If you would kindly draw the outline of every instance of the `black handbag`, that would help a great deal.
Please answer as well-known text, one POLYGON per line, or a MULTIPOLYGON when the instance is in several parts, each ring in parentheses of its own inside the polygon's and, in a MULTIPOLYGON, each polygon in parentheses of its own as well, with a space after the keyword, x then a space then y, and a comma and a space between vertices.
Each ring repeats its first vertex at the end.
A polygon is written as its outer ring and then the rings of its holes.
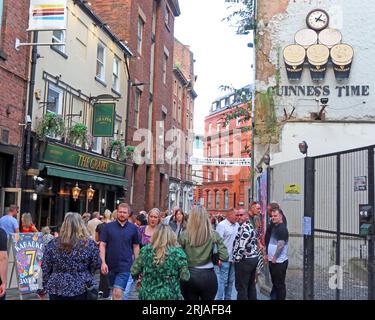
POLYGON ((98 288, 95 286, 89 286, 91 287, 86 287, 86 296, 87 300, 97 300, 98 298, 98 288))
POLYGON ((212 250, 211 259, 213 264, 216 265, 220 264, 219 263, 219 259, 220 261, 219 256, 218 247, 216 243, 214 242, 213 241, 212 250))

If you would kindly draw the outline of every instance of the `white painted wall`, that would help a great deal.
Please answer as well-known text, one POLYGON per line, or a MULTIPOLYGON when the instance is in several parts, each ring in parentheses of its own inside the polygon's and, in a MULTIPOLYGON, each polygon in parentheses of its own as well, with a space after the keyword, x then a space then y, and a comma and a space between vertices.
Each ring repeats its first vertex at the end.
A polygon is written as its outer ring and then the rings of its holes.
POLYGON ((299 151, 298 144, 305 139, 308 145, 308 155, 313 156, 335 152, 375 144, 375 124, 367 123, 313 123, 289 122, 283 128, 280 145, 276 148, 274 145, 271 149, 271 165, 305 157, 299 151))

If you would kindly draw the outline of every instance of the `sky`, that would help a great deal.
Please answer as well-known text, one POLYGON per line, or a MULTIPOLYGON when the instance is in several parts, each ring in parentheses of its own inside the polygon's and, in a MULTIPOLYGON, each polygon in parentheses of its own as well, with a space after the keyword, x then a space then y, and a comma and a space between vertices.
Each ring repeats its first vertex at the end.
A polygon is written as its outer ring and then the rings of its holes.
POLYGON ((194 124, 194 129, 195 133, 203 133, 204 123, 204 117, 208 115, 212 102, 218 98, 229 93, 218 89, 222 85, 230 85, 238 89, 251 83, 252 79, 252 72, 251 68, 252 60, 252 50, 246 45, 253 40, 251 35, 236 35, 236 29, 227 22, 222 20, 229 12, 226 7, 224 0, 179 0, 181 15, 175 19, 175 30, 174 34, 177 39, 185 45, 189 45, 196 61, 194 65, 195 73, 198 77, 195 86, 195 90, 199 96, 195 99, 194 124))

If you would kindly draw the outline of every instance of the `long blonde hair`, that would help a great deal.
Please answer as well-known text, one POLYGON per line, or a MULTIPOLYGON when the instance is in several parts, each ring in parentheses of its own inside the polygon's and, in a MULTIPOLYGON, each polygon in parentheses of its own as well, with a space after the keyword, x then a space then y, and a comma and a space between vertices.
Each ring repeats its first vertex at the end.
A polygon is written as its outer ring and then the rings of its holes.
POLYGON ((175 234, 171 228, 167 225, 162 224, 158 224, 156 227, 154 232, 151 238, 151 244, 155 250, 154 260, 153 260, 155 265, 164 264, 167 249, 171 246, 174 247, 177 245, 177 238, 175 234))
POLYGON ((90 234, 83 219, 78 213, 74 212, 68 212, 65 216, 64 221, 61 227, 59 237, 59 249, 70 252, 74 246, 75 246, 82 240, 87 244, 90 237, 90 234))
POLYGON ((194 246, 198 247, 202 245, 212 236, 213 230, 207 211, 202 207, 195 207, 190 211, 188 220, 186 228, 187 239, 189 244, 194 247, 194 246))
POLYGON ((29 226, 33 225, 32 217, 30 213, 23 213, 21 217, 22 226, 26 228, 31 227, 29 226))

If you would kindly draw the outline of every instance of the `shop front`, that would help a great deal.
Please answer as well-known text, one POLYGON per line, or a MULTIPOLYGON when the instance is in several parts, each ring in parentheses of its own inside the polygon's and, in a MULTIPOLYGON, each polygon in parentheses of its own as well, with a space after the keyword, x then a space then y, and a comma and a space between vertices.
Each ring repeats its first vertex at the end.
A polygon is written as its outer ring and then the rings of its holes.
POLYGON ((39 174, 35 179, 35 194, 32 201, 36 201, 35 205, 34 222, 40 228, 47 225, 53 227, 58 226, 62 223, 64 216, 67 212, 72 211, 80 213, 98 211, 103 213, 105 209, 114 210, 120 202, 124 201, 128 181, 125 178, 125 163, 119 162, 85 150, 81 150, 64 144, 49 141, 40 149, 40 155, 38 164, 39 174))
POLYGON ((14 146, 6 145, 0 143, 0 217, 5 214, 10 205, 16 204, 20 207, 21 195, 21 189, 16 187, 17 173, 17 165, 18 161, 19 147, 14 146))

